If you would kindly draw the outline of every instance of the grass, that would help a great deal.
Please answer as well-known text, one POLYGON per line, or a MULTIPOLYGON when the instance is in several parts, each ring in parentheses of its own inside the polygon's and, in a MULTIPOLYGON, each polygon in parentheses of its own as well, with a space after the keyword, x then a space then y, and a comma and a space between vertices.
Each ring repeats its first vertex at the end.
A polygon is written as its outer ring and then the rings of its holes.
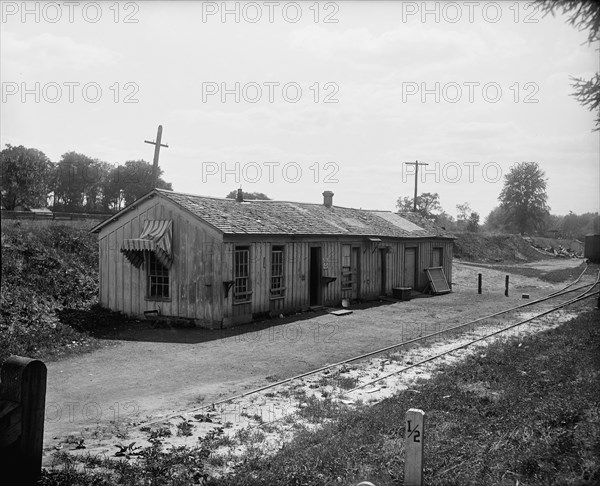
POLYGON ((167 437, 171 437, 172 433, 169 427, 159 427, 159 428, 152 430, 145 430, 148 428, 144 428, 144 431, 146 431, 150 433, 150 440, 161 439, 159 438, 167 437))
POLYGON ((213 429, 204 437, 203 442, 206 448, 213 451, 221 447, 230 447, 234 445, 235 441, 229 436, 224 434, 222 429, 213 429))
POLYGON ((336 383, 341 389, 348 390, 353 389, 358 383, 358 377, 347 377, 341 376, 336 379, 336 383))
MULTIPOLYGON (((417 386, 419 393, 402 392, 376 405, 349 410, 329 400, 318 400, 297 389, 295 396, 305 404, 291 420, 297 425, 295 438, 272 456, 262 455, 260 443, 265 438, 260 429, 239 430, 234 439, 247 446, 247 451, 233 471, 217 478, 207 477, 203 484, 241 486, 276 484, 284 486, 373 483, 377 486, 402 484, 404 465, 404 415, 409 408, 420 408, 426 412, 425 467, 425 484, 432 486, 451 485, 529 485, 534 486, 591 485, 600 483, 600 397, 598 387, 600 372, 600 329, 597 325, 599 310, 589 308, 573 321, 535 336, 508 339, 491 345, 482 353, 478 353, 417 386)), ((57 467, 44 475, 42 485, 167 484, 191 484, 205 478, 204 464, 211 463, 210 455, 216 447, 232 443, 215 431, 212 438, 201 442, 202 448, 177 448, 162 452, 156 443, 138 459, 127 461, 111 459, 76 459, 59 454, 57 467)), ((215 456, 212 465, 220 465, 224 460, 215 456)))
POLYGON ((77 457, 64 453, 56 453, 54 457, 56 466, 49 470, 45 470, 37 484, 41 486, 62 486, 66 485, 97 486, 110 486, 115 484, 126 485, 161 485, 184 486, 192 484, 201 484, 207 476, 203 467, 210 453, 205 448, 174 447, 166 451, 162 451, 160 445, 156 444, 145 449, 138 460, 113 459, 90 456, 77 457))
POLYGON ((273 484, 288 485, 355 484, 366 479, 378 486, 397 484, 403 481, 404 433, 404 415, 409 408, 422 408, 427 414, 425 483, 429 485, 480 485, 484 484, 571 485, 598 484, 600 480, 600 398, 598 390, 600 371, 600 331, 597 326, 598 310, 591 310, 573 321, 539 336, 490 345, 484 356, 476 356, 421 385, 419 394, 402 393, 375 406, 339 414, 316 431, 301 430, 291 444, 286 446, 275 456, 241 464, 232 474, 207 483, 217 485, 245 485, 273 484))
POLYGON ((193 434, 194 425, 189 421, 185 420, 180 423, 177 424, 177 435, 180 436, 192 436, 193 434))

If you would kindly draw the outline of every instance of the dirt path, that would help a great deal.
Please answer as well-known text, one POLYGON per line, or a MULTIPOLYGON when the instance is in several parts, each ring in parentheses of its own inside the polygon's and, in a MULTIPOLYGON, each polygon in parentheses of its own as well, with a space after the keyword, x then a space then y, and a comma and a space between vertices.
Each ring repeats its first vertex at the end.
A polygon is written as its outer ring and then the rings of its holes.
MULTIPOLYGON (((533 300, 563 286, 517 275, 511 276, 511 296, 504 297, 504 272, 484 268, 484 293, 477 296, 476 279, 482 269, 455 263, 454 292, 446 295, 353 310, 353 314, 346 316, 307 314, 250 325, 241 329, 225 331, 210 331, 198 329, 158 329, 124 333, 115 344, 92 353, 61 361, 48 363, 48 380, 45 434, 45 464, 49 463, 49 454, 70 434, 90 441, 111 435, 119 437, 119 430, 132 424, 162 417, 187 408, 198 406, 312 369, 421 335, 426 334, 521 303, 521 293, 527 291, 533 300)), ((572 260, 561 260, 566 265, 573 265, 572 260)))

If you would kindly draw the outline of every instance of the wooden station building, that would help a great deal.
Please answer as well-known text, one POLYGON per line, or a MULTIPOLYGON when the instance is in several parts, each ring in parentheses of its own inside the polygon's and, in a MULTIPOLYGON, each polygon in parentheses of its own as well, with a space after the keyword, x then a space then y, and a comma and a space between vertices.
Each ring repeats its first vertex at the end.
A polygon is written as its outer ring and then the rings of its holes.
POLYGON ((324 191, 322 204, 256 200, 244 201, 240 190, 236 199, 213 198, 156 189, 92 229, 99 237, 100 302, 104 307, 133 316, 156 315, 190 320, 201 327, 220 328, 248 322, 256 315, 288 313, 316 306, 338 306, 344 298, 350 301, 375 299, 383 295, 392 295, 392 288, 401 287, 423 290, 428 284, 425 268, 441 266, 450 286, 452 279, 453 235, 413 214, 356 209, 334 206, 332 191, 324 191))

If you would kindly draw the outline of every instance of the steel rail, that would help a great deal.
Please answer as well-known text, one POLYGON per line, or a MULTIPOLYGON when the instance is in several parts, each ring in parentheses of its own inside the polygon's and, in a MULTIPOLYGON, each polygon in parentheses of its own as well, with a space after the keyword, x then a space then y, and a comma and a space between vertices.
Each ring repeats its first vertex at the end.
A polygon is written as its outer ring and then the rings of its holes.
POLYGON ((598 279, 587 291, 578 296, 548 310, 542 312, 532 317, 523 320, 466 343, 458 346, 439 354, 410 365, 406 367, 360 385, 342 394, 345 395, 390 377, 396 375, 434 360, 458 350, 465 348, 475 343, 504 332, 513 328, 519 326, 560 309, 566 306, 599 294, 600 291, 590 293, 594 287, 598 285, 599 281, 598 279))
POLYGON ((406 341, 398 343, 331 364, 306 372, 266 385, 248 391, 234 396, 222 399, 212 403, 211 406, 215 406, 278 386, 322 371, 375 355, 403 346, 424 340, 468 326, 487 319, 529 306, 582 289, 588 285, 586 285, 569 290, 565 290, 575 283, 579 281, 587 269, 587 265, 586 268, 579 277, 568 285, 557 291, 542 298, 527 302, 527 303, 472 320, 466 323, 455 326, 406 341))
MULTIPOLYGON (((350 358, 312 370, 275 382, 229 397, 218 400, 209 404, 173 413, 159 419, 154 420, 138 425, 148 425, 161 422, 181 415, 209 409, 214 409, 218 405, 229 402, 263 391, 333 368, 349 363, 376 355, 390 350, 396 348, 421 341, 471 325, 481 321, 549 300, 581 289, 589 285, 585 285, 568 290, 566 289, 578 282, 588 269, 587 265, 579 277, 564 287, 544 297, 470 321, 464 324, 462 324, 406 341, 398 343, 350 358)), ((600 272, 599 270, 598 278, 591 288, 598 284, 600 277, 600 272)))

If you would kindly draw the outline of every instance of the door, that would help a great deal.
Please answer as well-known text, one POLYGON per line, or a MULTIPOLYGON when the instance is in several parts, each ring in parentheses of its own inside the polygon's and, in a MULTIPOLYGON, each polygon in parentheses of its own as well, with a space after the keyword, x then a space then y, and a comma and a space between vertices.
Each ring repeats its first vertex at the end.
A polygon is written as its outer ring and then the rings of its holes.
POLYGON ((355 300, 360 298, 360 283, 361 279, 360 272, 360 248, 354 247, 352 250, 351 262, 352 280, 353 281, 352 288, 352 299, 355 300))
POLYGON ((251 268, 250 247, 246 246, 236 246, 234 251, 233 260, 233 275, 232 286, 230 290, 232 294, 232 309, 230 323, 235 324, 250 322, 252 319, 252 281, 251 268))
POLYGON ((432 257, 432 267, 442 267, 443 265, 443 248, 433 248, 432 257))
POLYGON ((380 249, 380 261, 381 269, 380 273, 381 277, 380 288, 380 295, 386 295, 387 267, 386 263, 387 249, 380 249))
POLYGON ((404 286, 409 287, 414 289, 416 285, 416 255, 417 251, 416 248, 406 248, 404 254, 404 286))
POLYGON ((309 287, 309 302, 310 306, 314 306, 321 305, 322 299, 321 282, 322 270, 321 247, 312 247, 310 250, 309 287))

